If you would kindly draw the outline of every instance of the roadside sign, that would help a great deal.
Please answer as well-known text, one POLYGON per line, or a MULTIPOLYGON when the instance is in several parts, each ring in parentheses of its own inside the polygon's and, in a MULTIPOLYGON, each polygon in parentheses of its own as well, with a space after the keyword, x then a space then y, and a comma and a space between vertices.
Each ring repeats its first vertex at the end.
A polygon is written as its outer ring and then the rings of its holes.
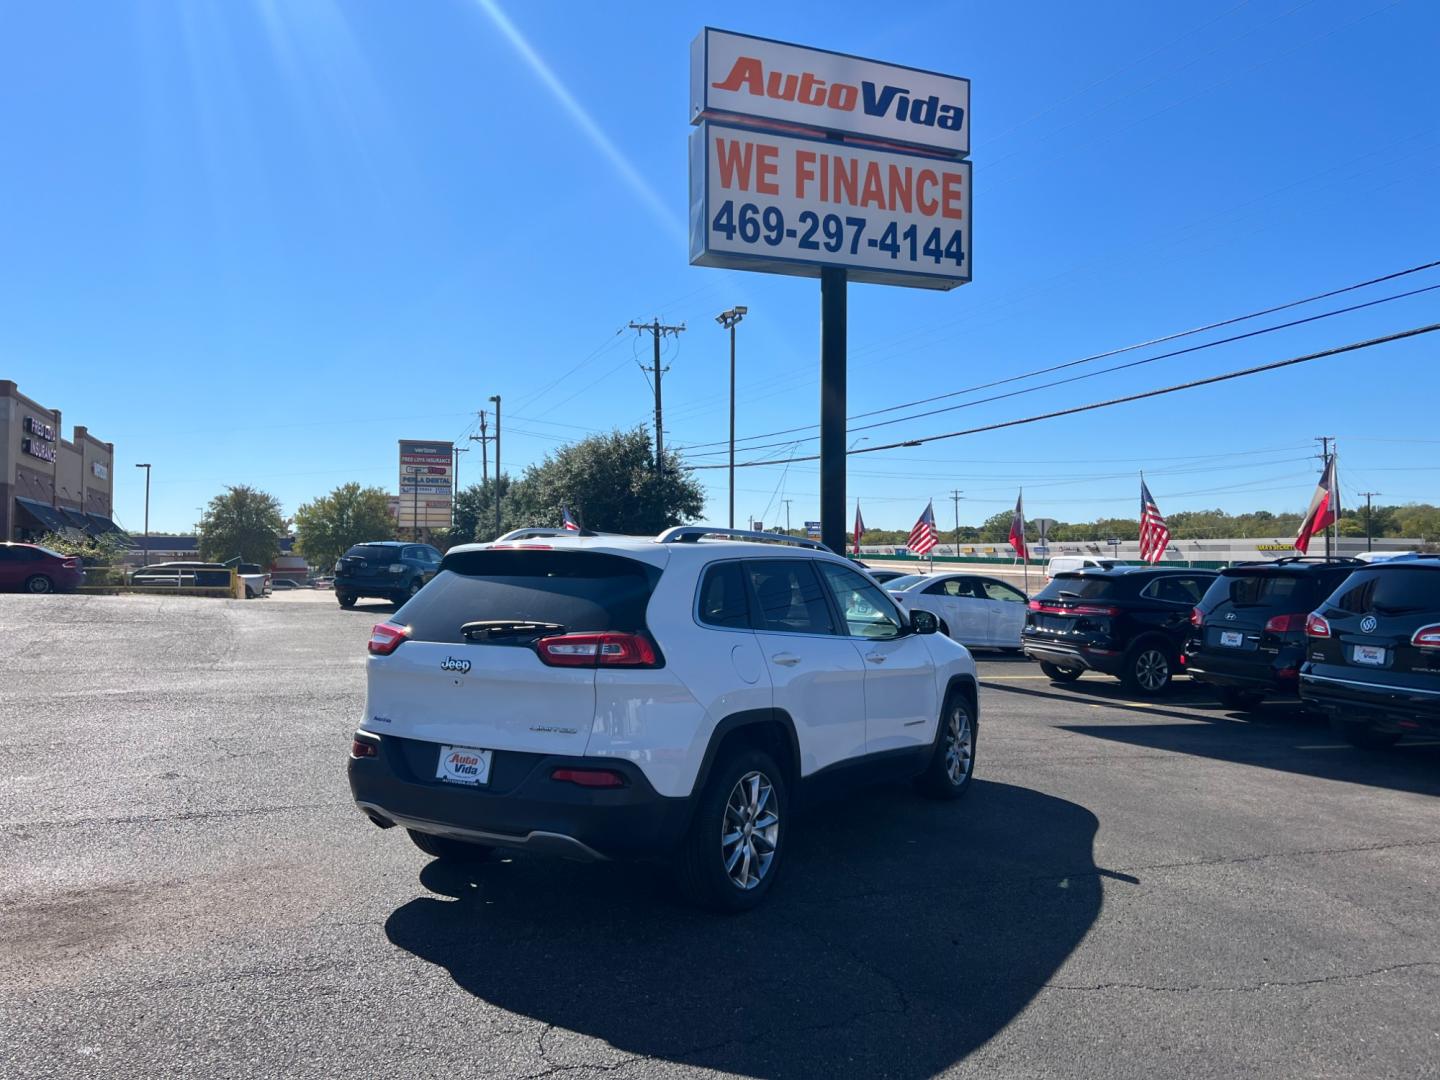
POLYGON ((821 523, 818 521, 805 521, 804 526, 808 537, 815 538, 819 537, 821 529, 821 523))
POLYGON ((907 144, 959 157, 969 154, 969 79, 707 27, 694 38, 691 48, 691 124, 712 118, 753 117, 772 127, 849 134, 894 144, 907 144))
POLYGON ((949 290, 971 279, 971 163, 772 133, 707 121, 691 134, 691 263, 699 265, 816 277, 824 267, 844 268, 850 281, 949 290))
POLYGON ((452 524, 453 443, 445 441, 417 440, 399 440, 399 496, 395 504, 398 527, 409 530, 447 528, 452 524))

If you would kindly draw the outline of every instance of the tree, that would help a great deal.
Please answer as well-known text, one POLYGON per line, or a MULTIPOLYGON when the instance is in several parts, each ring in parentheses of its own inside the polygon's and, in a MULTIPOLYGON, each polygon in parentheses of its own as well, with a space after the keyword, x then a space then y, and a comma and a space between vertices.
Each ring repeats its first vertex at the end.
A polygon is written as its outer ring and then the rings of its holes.
POLYGON ((396 520, 390 511, 387 493, 379 487, 363 487, 354 481, 338 487, 328 494, 300 506, 295 515, 296 547, 312 567, 329 567, 352 545, 368 541, 394 539, 396 534, 396 520))
POLYGON ((212 498, 201 519, 199 531, 199 547, 202 558, 208 561, 228 561, 233 559, 268 567, 279 553, 279 538, 286 533, 286 524, 278 501, 274 496, 246 485, 228 486, 225 492, 212 498))
POLYGON ((598 531, 648 535, 699 516, 704 507, 704 493, 676 454, 666 453, 661 476, 655 473, 653 444, 647 430, 639 428, 593 436, 564 447, 527 469, 520 480, 503 479, 469 487, 458 497, 452 542, 487 541, 496 537, 494 518, 496 492, 500 500, 502 532, 517 527, 560 527, 563 507, 568 507, 583 527, 598 531))

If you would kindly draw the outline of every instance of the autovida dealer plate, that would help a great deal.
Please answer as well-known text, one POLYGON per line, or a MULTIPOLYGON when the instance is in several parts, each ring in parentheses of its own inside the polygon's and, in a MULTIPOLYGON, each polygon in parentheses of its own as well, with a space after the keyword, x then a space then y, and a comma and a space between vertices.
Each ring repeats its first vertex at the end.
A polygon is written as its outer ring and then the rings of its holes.
POLYGON ((441 747, 437 767, 436 778, 450 782, 470 786, 484 785, 488 783, 492 759, 492 750, 447 745, 441 747))

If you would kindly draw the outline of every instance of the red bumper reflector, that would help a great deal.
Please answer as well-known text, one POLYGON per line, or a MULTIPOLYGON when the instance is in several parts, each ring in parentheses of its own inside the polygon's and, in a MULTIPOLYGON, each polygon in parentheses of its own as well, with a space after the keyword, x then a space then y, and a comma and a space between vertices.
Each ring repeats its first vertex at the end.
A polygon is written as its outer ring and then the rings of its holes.
POLYGON ((579 786, 593 788, 617 788, 625 786, 625 780, 622 774, 608 770, 575 769, 571 768, 558 768, 552 771, 551 780, 574 783, 579 786))
POLYGON ((357 758, 373 758, 378 756, 378 746, 371 742, 356 737, 352 739, 351 756, 357 758))

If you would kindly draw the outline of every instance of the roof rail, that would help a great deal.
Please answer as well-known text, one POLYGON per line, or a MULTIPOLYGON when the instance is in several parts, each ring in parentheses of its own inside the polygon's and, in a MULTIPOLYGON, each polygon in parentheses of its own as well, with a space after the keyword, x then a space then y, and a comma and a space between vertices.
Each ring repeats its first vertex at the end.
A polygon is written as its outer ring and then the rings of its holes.
POLYGON ((675 526, 655 537, 657 543, 692 543, 709 536, 728 539, 796 546, 830 553, 830 548, 818 541, 779 533, 771 533, 703 526, 675 526))
POLYGON ((526 527, 513 530, 497 538, 493 543, 508 542, 517 540, 533 538, 580 537, 594 537, 602 534, 583 529, 577 530, 558 527, 526 527))
POLYGON ((1341 556, 1337 555, 1333 556, 1318 555, 1314 556, 1306 555, 1296 555, 1294 556, 1286 556, 1270 561, 1272 565, 1295 563, 1326 563, 1361 564, 1364 560, 1353 557, 1341 556))

